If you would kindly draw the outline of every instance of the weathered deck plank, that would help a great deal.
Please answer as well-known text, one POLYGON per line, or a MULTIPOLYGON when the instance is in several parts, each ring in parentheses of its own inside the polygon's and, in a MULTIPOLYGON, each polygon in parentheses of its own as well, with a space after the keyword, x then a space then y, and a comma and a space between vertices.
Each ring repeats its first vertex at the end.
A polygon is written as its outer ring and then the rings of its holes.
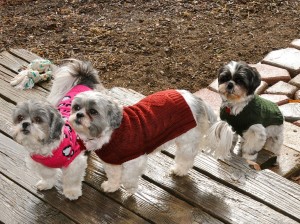
POLYGON ((41 57, 31 52, 24 49, 9 49, 9 53, 11 53, 11 54, 24 60, 28 62, 26 63, 29 63, 34 60, 37 59, 42 59, 41 57))
MULTIPOLYGON (((200 154, 196 158, 194 166, 196 170, 209 176, 229 187, 234 188, 246 195, 259 201, 275 209, 280 211, 290 217, 291 217, 300 222, 300 215, 299 211, 300 207, 300 186, 284 178, 269 170, 258 171, 251 169, 247 163, 242 158, 235 156, 229 161, 218 161, 204 154, 200 154)), ((175 148, 169 148, 168 151, 172 157, 174 156, 175 148)))
POLYGON ((193 170, 190 171, 188 176, 184 177, 171 177, 168 171, 174 161, 170 158, 162 153, 151 156, 149 159, 148 167, 145 173, 145 178, 150 181, 150 180, 157 184, 162 188, 183 199, 194 205, 198 206, 210 214, 225 222, 240 224, 241 222, 248 223, 298 223, 298 222, 270 208, 264 204, 259 202, 220 183, 211 179, 203 174, 193 170))
POLYGON ((59 210, 73 220, 80 223, 99 223, 103 222, 114 223, 148 223, 148 222, 128 210, 121 205, 109 199, 99 192, 87 185, 83 183, 83 196, 75 201, 68 201, 63 195, 58 192, 61 191, 61 186, 56 186, 56 189, 52 189, 47 191, 37 191, 34 186, 38 180, 38 176, 34 175, 34 171, 27 168, 24 159, 26 157, 26 153, 23 147, 19 145, 12 140, 0 134, 0 172, 10 179, 16 182, 33 195, 59 210))
MULTIPOLYGON (((40 87, 37 87, 31 90, 20 90, 12 87, 9 82, 10 82, 11 79, 10 76, 0 70, 0 87, 1 85, 0 91, 0 95, 5 98, 9 98, 9 100, 16 102, 16 103, 24 101, 28 99, 43 99, 47 96, 48 92, 40 87)), ((1 70, 1 66, 0 68, 1 70)))
MULTIPOLYGON (((113 194, 106 194, 107 196, 120 203, 125 205, 127 208, 143 217, 156 223, 210 223, 217 224, 222 222, 205 213, 202 209, 194 207, 179 199, 153 184, 141 178, 138 192, 132 197, 123 189, 113 194)), ((95 188, 101 191, 101 183, 107 179, 101 163, 97 157, 93 153, 90 157, 89 165, 85 181, 95 188)))
POLYGON ((1 174, 0 175, 0 213, 0 222, 7 223, 24 223, 22 224, 31 223, 62 223, 60 224, 76 223, 64 215, 58 210, 47 204, 38 198, 34 196, 16 184, 1 174))
POLYGON ((1 113, 0 120, 0 131, 5 134, 7 135, 11 135, 12 120, 11 117, 12 111, 15 106, 15 105, 6 101, 0 97, 0 106, 1 104, 0 111, 0 115, 1 113))

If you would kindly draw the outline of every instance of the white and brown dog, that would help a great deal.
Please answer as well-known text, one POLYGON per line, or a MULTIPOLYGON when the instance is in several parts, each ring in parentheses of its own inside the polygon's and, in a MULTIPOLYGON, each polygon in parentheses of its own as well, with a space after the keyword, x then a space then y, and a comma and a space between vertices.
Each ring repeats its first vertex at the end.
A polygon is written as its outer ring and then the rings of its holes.
POLYGON ((255 91, 261 82, 261 78, 256 69, 251 67, 243 62, 236 62, 232 61, 220 69, 218 76, 219 92, 222 99, 222 103, 220 111, 220 116, 221 120, 214 124, 210 130, 209 141, 214 144, 213 153, 217 158, 223 159, 229 156, 234 147, 239 135, 241 138, 240 150, 242 153, 242 157, 248 160, 255 161, 258 153, 263 147, 268 150, 278 155, 283 142, 283 124, 284 118, 277 105, 256 95, 255 91))
POLYGON ((35 170, 41 179, 37 184, 38 190, 45 190, 50 189, 55 185, 61 169, 63 174, 62 178, 63 186, 63 193, 68 199, 74 200, 83 194, 81 187, 87 165, 87 156, 84 155, 84 145, 70 125, 67 120, 70 114, 72 100, 78 93, 91 90, 99 83, 97 71, 93 69, 90 63, 76 60, 72 60, 71 62, 62 66, 55 71, 54 75, 55 79, 48 100, 53 104, 43 101, 35 100, 31 100, 17 104, 13 112, 13 133, 14 139, 28 150, 30 158, 27 161, 29 166, 35 170), (57 106, 56 109, 53 105, 57 106))
POLYGON ((180 176, 187 174, 189 170, 193 165, 194 159, 201 147, 204 147, 204 138, 212 124, 216 121, 216 116, 210 107, 206 105, 203 101, 187 91, 181 90, 168 90, 149 95, 134 105, 122 107, 108 97, 108 96, 98 92, 85 92, 77 95, 72 103, 72 113, 69 120, 72 126, 84 141, 88 150, 94 150, 104 164, 104 168, 108 178, 101 186, 105 192, 113 192, 119 189, 122 183, 130 194, 136 193, 138 186, 138 180, 146 168, 147 159, 147 155, 175 143, 177 147, 175 158, 175 164, 172 170, 173 173, 180 176))

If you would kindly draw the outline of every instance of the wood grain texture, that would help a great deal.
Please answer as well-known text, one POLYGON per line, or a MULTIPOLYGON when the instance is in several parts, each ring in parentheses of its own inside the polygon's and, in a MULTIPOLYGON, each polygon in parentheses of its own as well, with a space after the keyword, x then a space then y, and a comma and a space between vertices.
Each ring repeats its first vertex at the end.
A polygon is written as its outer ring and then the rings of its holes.
POLYGON ((0 130, 2 133, 6 133, 7 135, 11 135, 12 119, 11 117, 12 115, 13 108, 15 108, 15 105, 6 101, 1 98, 0 99, 0 115, 1 113, 0 120, 0 130))
POLYGON ((296 220, 300 221, 300 186, 269 170, 258 171, 251 169, 247 163, 239 157, 235 157, 231 160, 225 162, 216 160, 206 155, 200 154, 195 161, 195 169, 203 173, 207 173, 219 181, 223 181, 226 185, 237 189, 241 192, 263 203, 272 207, 277 210, 280 210, 287 215, 294 218, 296 220))
POLYGON ((20 58, 27 61, 27 63, 29 63, 34 60, 37 59, 42 59, 41 57, 31 52, 24 49, 15 49, 11 48, 10 50, 9 48, 9 53, 11 53, 11 54, 20 58))
MULTIPOLYGON (((38 178, 34 173, 34 171, 26 167, 24 159, 27 153, 24 148, 0 133, 0 172, 12 180, 16 182, 29 192, 60 211, 74 221, 81 223, 129 223, 148 223, 148 222, 128 210, 121 205, 109 199, 99 192, 85 184, 83 184, 83 195, 77 201, 69 201, 60 193, 62 189, 59 183, 54 189, 43 191, 38 191, 34 186, 38 180, 38 178)), ((14 194, 9 196, 14 197, 14 194)))
POLYGON ((231 223, 298 223, 298 222, 272 209, 264 204, 257 201, 248 196, 234 190, 214 180, 195 170, 191 170, 188 176, 184 177, 177 177, 169 174, 169 169, 175 162, 170 158, 162 153, 158 153, 149 157, 149 161, 145 177, 147 180, 152 181, 161 187, 174 195, 187 201, 192 204, 201 208, 205 211, 223 221, 231 223))
POLYGON ((59 211, 28 192, 1 174, 0 175, 0 202, 0 222, 7 223, 21 223, 25 224, 30 223, 59 223, 64 224, 75 223, 59 211))
MULTIPOLYGON (((156 223, 210 223, 216 224, 218 223, 223 223, 209 215, 199 208, 194 207, 179 199, 153 184, 143 179, 140 180, 139 191, 135 195, 131 196, 122 188, 118 191, 114 193, 106 194, 107 196, 120 203, 133 212, 138 214, 148 220, 150 220, 156 223)), ((91 186, 101 191, 101 183, 107 179, 103 169, 103 167, 98 158, 94 153, 90 156, 86 179, 84 180, 91 186)))
POLYGON ((20 70, 28 65, 28 62, 24 61, 19 58, 15 57, 8 52, 6 51, 0 53, 0 64, 5 67, 11 70, 17 74, 20 70))
POLYGON ((34 87, 33 89, 27 90, 22 90, 14 88, 10 83, 9 83, 11 79, 10 76, 4 73, 0 70, 0 87, 1 85, 0 91, 0 95, 1 95, 16 103, 25 101, 29 99, 33 99, 44 100, 45 98, 48 94, 48 92, 40 87, 34 87))

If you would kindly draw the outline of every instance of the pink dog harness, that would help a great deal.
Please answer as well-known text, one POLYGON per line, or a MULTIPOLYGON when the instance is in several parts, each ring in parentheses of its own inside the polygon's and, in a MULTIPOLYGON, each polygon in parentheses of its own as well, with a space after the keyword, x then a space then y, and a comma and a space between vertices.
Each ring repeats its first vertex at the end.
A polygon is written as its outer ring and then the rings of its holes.
MULTIPOLYGON (((68 167, 71 162, 81 153, 81 151, 85 150, 85 147, 82 141, 78 137, 75 131, 71 127, 67 120, 63 128, 64 136, 62 141, 57 149, 53 150, 52 155, 48 156, 44 156, 35 154, 31 155, 31 158, 35 161, 44 165, 51 168, 60 168, 64 167, 64 168, 68 167)), ((78 85, 73 87, 60 102, 57 108, 60 112, 65 120, 69 118, 71 111, 71 105, 72 101, 77 94, 87 91, 92 90, 88 87, 83 85, 78 85)))
POLYGON ((181 94, 174 90, 168 90, 153 94, 143 99, 133 106, 128 106, 123 108, 123 117, 121 126, 114 131, 109 142, 102 147, 102 148, 95 151, 101 160, 107 163, 119 165, 125 162, 136 158, 142 155, 151 153, 157 148, 168 141, 173 139, 195 127, 197 125, 190 108, 181 94))

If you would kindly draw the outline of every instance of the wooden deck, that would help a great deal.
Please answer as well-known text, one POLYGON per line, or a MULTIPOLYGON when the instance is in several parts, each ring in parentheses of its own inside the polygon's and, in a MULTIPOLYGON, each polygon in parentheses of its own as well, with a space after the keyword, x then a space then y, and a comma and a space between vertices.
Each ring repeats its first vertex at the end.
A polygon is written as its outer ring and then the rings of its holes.
MULTIPOLYGON (((200 154, 197 158, 194 168, 187 177, 180 178, 169 175, 169 168, 173 162, 173 149, 151 156, 147 170, 140 182, 140 191, 131 197, 122 189, 114 193, 105 193, 101 191, 100 185, 106 178, 101 164, 95 156, 91 154, 83 188, 83 195, 78 201, 68 201, 61 193, 61 188, 59 183, 55 189, 39 192, 34 186, 38 179, 31 170, 26 167, 24 159, 26 152, 23 148, 11 139, 11 112, 17 102, 23 101, 31 98, 46 98, 52 83, 44 83, 31 90, 23 91, 12 88, 9 83, 10 79, 15 76, 20 68, 39 56, 20 49, 0 53, 0 172, 0 222, 7 223, 128 223, 232 223, 274 223, 287 224, 300 222, 300 186, 269 170, 257 171, 253 170, 241 159, 237 157, 229 162, 217 161, 207 156, 200 154)), ((143 96, 134 91, 120 88, 115 88, 110 91, 116 98, 127 104, 131 104, 139 100, 143 96)))

